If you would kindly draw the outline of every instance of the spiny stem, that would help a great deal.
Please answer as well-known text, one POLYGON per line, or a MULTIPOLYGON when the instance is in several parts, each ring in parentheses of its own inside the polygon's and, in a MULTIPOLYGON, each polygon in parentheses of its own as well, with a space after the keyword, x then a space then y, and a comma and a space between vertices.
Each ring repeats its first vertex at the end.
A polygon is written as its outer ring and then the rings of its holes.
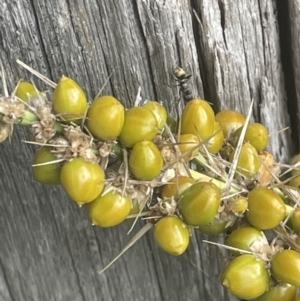
POLYGON ((231 166, 228 174, 228 178, 226 183, 225 190, 229 191, 237 167, 238 161, 239 156, 241 151, 242 146, 246 131, 248 126, 252 111, 254 100, 252 100, 251 103, 247 117, 242 129, 238 143, 236 147, 236 151, 235 151, 231 166))
POLYGON ((101 274, 107 269, 123 255, 127 250, 133 246, 138 239, 139 239, 147 232, 151 229, 152 229, 153 225, 149 223, 148 223, 140 229, 132 238, 128 243, 114 259, 106 266, 101 270, 97 273, 101 274))
POLYGON ((18 59, 15 61, 24 68, 42 80, 47 84, 53 88, 54 88, 58 85, 52 81, 45 76, 41 74, 35 70, 18 59))

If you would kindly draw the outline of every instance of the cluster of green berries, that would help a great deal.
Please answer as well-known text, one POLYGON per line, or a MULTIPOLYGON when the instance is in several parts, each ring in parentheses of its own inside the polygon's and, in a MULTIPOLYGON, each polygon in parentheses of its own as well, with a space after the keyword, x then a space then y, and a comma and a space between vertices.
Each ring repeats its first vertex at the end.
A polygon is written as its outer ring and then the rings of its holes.
POLYGON ((93 224, 103 227, 114 226, 129 218, 142 218, 153 226, 154 239, 161 249, 172 255, 181 255, 187 249, 192 231, 200 231, 206 234, 226 234, 224 247, 229 248, 231 259, 222 272, 220 278, 222 285, 237 297, 248 300, 256 298, 260 301, 275 300, 287 301, 300 300, 296 295, 296 287, 300 285, 300 207, 295 196, 298 191, 300 172, 297 168, 300 156, 296 156, 292 162, 292 177, 287 186, 278 182, 279 172, 271 153, 265 150, 268 143, 268 130, 260 123, 248 123, 245 116, 236 111, 224 110, 215 114, 210 104, 202 99, 190 97, 191 93, 187 88, 187 78, 183 76, 178 79, 183 86, 183 91, 188 100, 180 117, 176 120, 169 115, 162 104, 155 101, 147 101, 141 105, 126 109, 120 101, 111 95, 99 96, 90 105, 83 90, 73 79, 63 76, 55 87, 50 97, 28 82, 20 81, 12 95, 0 98, 0 139, 5 140, 12 132, 12 124, 18 123, 30 126, 33 139, 41 145, 33 157, 33 174, 35 179, 44 184, 60 184, 73 202, 87 206, 88 217, 93 224), (275 230, 277 235, 270 244, 265 234, 268 230, 275 230), (191 161, 197 165, 196 169, 191 168, 191 161), (234 177, 229 180, 234 165, 234 177))

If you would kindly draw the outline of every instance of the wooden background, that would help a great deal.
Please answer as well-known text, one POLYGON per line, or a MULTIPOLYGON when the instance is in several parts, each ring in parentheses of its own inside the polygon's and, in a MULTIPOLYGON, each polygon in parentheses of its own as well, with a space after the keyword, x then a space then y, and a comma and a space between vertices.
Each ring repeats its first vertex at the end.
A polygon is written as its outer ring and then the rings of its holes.
MULTIPOLYGON (((112 76, 103 93, 113 94, 129 107, 135 99, 139 85, 143 98, 163 101, 174 115, 179 93, 172 74, 173 67, 181 66, 193 74, 194 93, 213 103, 216 111, 220 108, 237 109, 246 114, 251 100, 254 99, 253 119, 264 123, 271 133, 270 148, 280 161, 285 161, 298 149, 299 133, 298 105, 300 101, 299 87, 300 69, 299 43, 300 5, 299 0, 156 0, 55 0, 51 1, 25 0, 1 0, 0 11, 0 59, 4 66, 11 92, 19 78, 31 79, 31 75, 16 64, 16 59, 20 59, 56 82, 64 74, 74 78, 85 90, 91 99, 96 95, 111 72, 112 76), (290 130, 278 134, 274 133, 289 125, 290 130)), ((126 234, 130 226, 129 222, 111 229, 92 228, 86 217, 85 211, 69 201, 60 187, 47 187, 32 181, 31 164, 34 148, 20 141, 29 138, 26 129, 17 127, 11 140, 0 144, 0 301, 28 300, 33 301, 92 301, 96 300, 115 301, 129 300, 134 301, 233 300, 237 300, 225 292, 217 280, 220 270, 226 260, 226 254, 215 247, 202 243, 206 236, 197 234, 187 253, 180 257, 173 257, 165 254, 156 247, 150 232, 104 274, 98 276, 97 269, 107 264, 130 239, 126 234)), ((38 87, 48 89, 43 83, 33 78, 38 87)), ((210 237, 214 242, 219 238, 210 237)))

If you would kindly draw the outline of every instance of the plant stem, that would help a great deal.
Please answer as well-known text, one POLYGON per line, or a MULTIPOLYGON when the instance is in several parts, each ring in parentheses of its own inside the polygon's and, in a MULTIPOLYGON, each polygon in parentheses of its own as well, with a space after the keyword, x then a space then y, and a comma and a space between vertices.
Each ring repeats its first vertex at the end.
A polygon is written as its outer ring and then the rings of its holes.
POLYGON ((19 122, 16 123, 26 126, 29 126, 34 122, 39 120, 37 116, 33 113, 27 110, 25 110, 22 119, 21 118, 19 122))
MULTIPOLYGON (((23 117, 16 122, 16 124, 19 124, 25 126, 31 126, 33 122, 35 122, 39 120, 39 119, 37 116, 37 115, 30 111, 26 110, 25 109, 23 117)), ((63 127, 61 123, 57 121, 55 121, 54 128, 55 132, 61 134, 63 133, 63 127)), ((1 113, 0 114, 0 122, 2 121, 5 115, 1 113)))
MULTIPOLYGON (((226 185, 226 183, 219 180, 213 178, 205 174, 198 172, 194 170, 191 169, 189 170, 192 176, 195 180, 202 180, 208 182, 214 183, 220 190, 224 189, 226 185)), ((231 193, 234 193, 238 191, 237 189, 232 187, 230 190, 231 193)))

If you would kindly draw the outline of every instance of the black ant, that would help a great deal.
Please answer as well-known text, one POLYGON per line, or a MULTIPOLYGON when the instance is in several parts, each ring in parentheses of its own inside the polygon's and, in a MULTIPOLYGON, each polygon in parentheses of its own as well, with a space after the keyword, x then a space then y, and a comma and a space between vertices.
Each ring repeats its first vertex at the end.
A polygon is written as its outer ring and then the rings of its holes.
POLYGON ((190 80, 192 76, 192 74, 187 74, 184 69, 183 69, 180 67, 176 67, 174 70, 174 74, 176 81, 178 81, 183 98, 184 102, 186 103, 194 98, 194 96, 191 88, 191 84, 190 80))

